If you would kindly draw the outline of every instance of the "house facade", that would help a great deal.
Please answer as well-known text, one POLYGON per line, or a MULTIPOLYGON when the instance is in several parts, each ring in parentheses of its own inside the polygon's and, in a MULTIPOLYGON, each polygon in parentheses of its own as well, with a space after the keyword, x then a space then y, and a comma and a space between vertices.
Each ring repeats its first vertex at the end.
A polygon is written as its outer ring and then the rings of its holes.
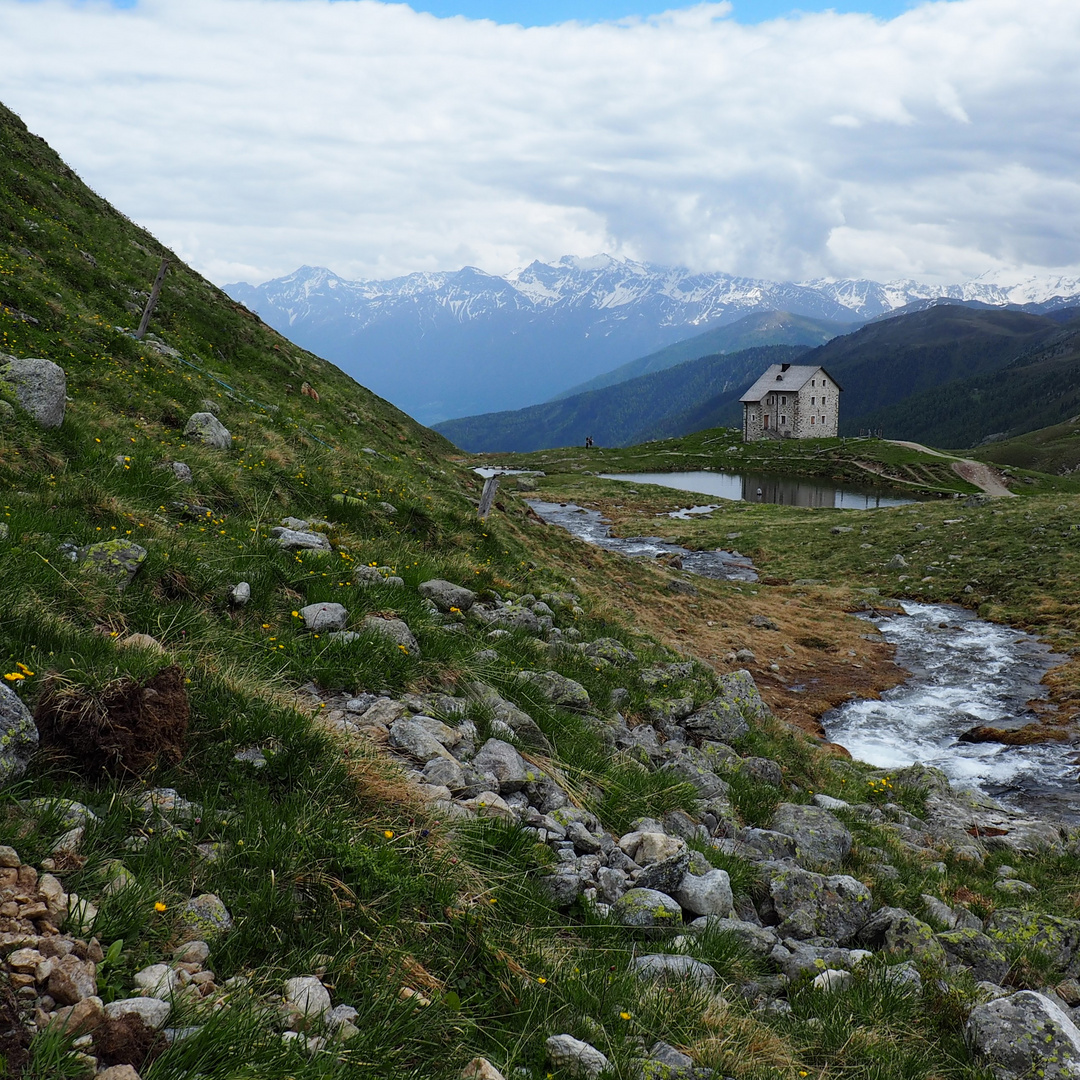
POLYGON ((774 364, 739 399, 743 405, 743 442, 766 438, 814 438, 835 437, 838 432, 839 399, 842 388, 823 368, 805 365, 774 364))

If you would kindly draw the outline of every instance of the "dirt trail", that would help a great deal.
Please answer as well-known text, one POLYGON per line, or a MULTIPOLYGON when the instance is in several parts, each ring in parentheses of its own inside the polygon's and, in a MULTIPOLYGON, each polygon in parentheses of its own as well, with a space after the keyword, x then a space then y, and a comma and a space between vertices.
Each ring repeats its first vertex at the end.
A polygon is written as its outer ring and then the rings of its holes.
POLYGON ((1014 492, 1010 491, 1003 481, 999 471, 983 463, 968 459, 961 459, 914 442, 899 440, 887 440, 894 444, 952 461, 952 468, 961 478, 979 488, 985 493, 993 496, 1006 497, 1016 496, 1014 492))

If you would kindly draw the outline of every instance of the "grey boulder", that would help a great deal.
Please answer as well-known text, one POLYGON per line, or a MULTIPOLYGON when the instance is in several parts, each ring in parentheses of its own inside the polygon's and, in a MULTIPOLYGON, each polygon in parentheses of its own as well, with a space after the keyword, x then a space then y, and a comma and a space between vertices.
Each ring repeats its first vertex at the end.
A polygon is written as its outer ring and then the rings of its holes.
POLYGON ((831 869, 837 867, 852 848, 852 833, 827 810, 814 806, 783 803, 778 808, 774 815, 770 826, 772 830, 792 837, 796 845, 796 856, 800 861, 831 869))
POLYGON ((641 978, 672 982, 692 982, 704 987, 710 986, 716 981, 717 975, 715 970, 706 963, 682 954, 649 954, 637 958, 630 964, 630 970, 641 978))
POLYGON ((232 438, 230 432, 211 412, 199 412, 192 415, 187 422, 184 429, 184 435, 193 438, 207 446, 218 449, 230 449, 232 445, 232 438))
POLYGON ((282 526, 270 528, 270 537, 277 540, 279 546, 286 551, 294 552, 307 550, 319 552, 328 552, 332 551, 330 541, 326 536, 320 533, 290 529, 282 526))
POLYGON ((0 787, 21 778, 25 772, 31 757, 38 747, 38 732, 30 712, 14 690, 0 683, 0 787))
POLYGON ((555 705, 574 711, 584 711, 590 706, 590 700, 588 692, 581 684, 554 671, 539 672, 523 671, 518 674, 518 678, 534 686, 543 698, 555 705))
POLYGON ((317 603, 308 605, 300 609, 300 615, 304 620, 306 630, 313 632, 331 632, 344 630, 347 624, 348 616, 347 610, 343 605, 335 603, 317 603))
POLYGON ((1047 997, 1032 991, 1021 991, 1012 995, 979 1005, 970 1014, 965 1031, 966 1040, 975 1056, 986 1063, 997 1080, 1015 1080, 1036 1076, 1044 1080, 1077 1080, 1080 1076, 1080 1032, 1063 1010, 1047 997))
POLYGON ((775 873, 770 883, 770 897, 776 913, 781 921, 778 930, 781 936, 799 939, 823 937, 841 944, 855 936, 869 920, 873 904, 872 894, 862 883, 847 875, 825 876, 798 868, 782 868, 775 873))
POLYGON ((540 779, 539 771, 527 765, 516 748, 504 741, 490 738, 480 749, 471 762, 473 768, 482 774, 493 778, 501 794, 510 793, 521 790, 527 783, 540 779))
POLYGON ((8 358, 0 367, 0 379, 9 384, 18 405, 45 429, 59 427, 63 422, 66 403, 66 376, 63 368, 46 359, 36 358, 8 358))
POLYGON ((376 616, 367 616, 363 621, 362 626, 364 630, 387 640, 401 648, 411 655, 420 656, 420 645, 406 623, 399 619, 387 619, 376 616))
POLYGON ((611 907, 611 917, 617 923, 627 927, 648 930, 674 929, 682 925, 682 913, 678 902, 662 892, 643 888, 633 888, 624 893, 611 907))
POLYGON ((727 916, 731 913, 733 905, 733 897, 728 873, 721 869, 713 869, 704 874, 686 873, 673 895, 684 909, 698 916, 727 916))
POLYGON ((141 567, 148 554, 146 549, 137 544, 120 540, 108 540, 78 548, 77 555, 82 571, 96 574, 113 582, 119 591, 124 591, 141 567))
POLYGON ((468 611, 476 601, 476 594, 470 590, 441 579, 433 579, 422 583, 417 587, 420 595, 434 602, 441 611, 448 612, 452 608, 456 608, 463 613, 468 611))
POLYGON ((567 1076, 584 1078, 584 1080, 596 1080, 609 1064, 607 1057, 594 1047, 568 1034, 562 1034, 549 1037, 546 1041, 547 1057, 555 1069, 565 1070, 567 1076))
POLYGON ((721 677, 721 693, 686 719, 685 726, 688 731, 706 738, 730 742, 748 733, 750 722, 762 720, 769 715, 769 710, 762 699, 749 672, 740 670, 721 677))

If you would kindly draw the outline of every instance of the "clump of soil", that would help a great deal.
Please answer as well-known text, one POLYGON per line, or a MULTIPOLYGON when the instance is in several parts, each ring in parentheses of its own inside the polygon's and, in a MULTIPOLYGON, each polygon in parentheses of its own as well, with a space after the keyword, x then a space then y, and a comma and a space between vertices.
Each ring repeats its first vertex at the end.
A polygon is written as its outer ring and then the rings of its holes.
POLYGON ((5 1076, 18 1077, 29 1060, 29 1046, 32 1037, 19 1016, 16 996, 5 980, 0 985, 0 1063, 6 1066, 5 1076))
POLYGON ((41 747, 64 761, 86 778, 94 781, 104 776, 143 775, 161 759, 173 765, 181 760, 191 710, 181 670, 174 665, 163 669, 142 684, 129 677, 118 678, 95 692, 53 676, 47 679, 35 713, 41 747))
POLYGON ((127 1064, 139 1071, 152 1062, 163 1052, 167 1044, 161 1033, 147 1025, 138 1014, 129 1013, 118 1016, 108 1017, 93 1033, 94 1052, 101 1064, 110 1066, 127 1064))

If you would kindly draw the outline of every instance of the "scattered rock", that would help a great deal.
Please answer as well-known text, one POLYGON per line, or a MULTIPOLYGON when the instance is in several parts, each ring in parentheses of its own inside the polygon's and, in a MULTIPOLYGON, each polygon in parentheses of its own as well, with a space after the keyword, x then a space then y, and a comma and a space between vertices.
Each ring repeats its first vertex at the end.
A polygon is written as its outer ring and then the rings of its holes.
POLYGON ((406 623, 399 619, 374 616, 366 616, 362 623, 363 630, 385 639, 414 656, 420 656, 420 648, 419 643, 406 623))
POLYGON ((336 603, 319 603, 308 605, 300 609, 300 615, 304 620, 306 629, 314 633, 341 631, 345 629, 348 619, 348 611, 343 605, 336 603))
POLYGON ((309 551, 327 553, 332 550, 330 540, 322 533, 295 530, 280 526, 271 528, 269 532, 270 537, 276 540, 279 546, 286 551, 294 552, 303 551, 309 551))
POLYGON ((853 839, 847 828, 826 810, 816 806, 782 803, 775 812, 770 826, 772 830, 792 837, 796 845, 796 857, 802 861, 830 869, 838 866, 851 850, 853 839))
POLYGON ((244 607, 250 602, 251 596, 251 585, 247 582, 238 582, 230 591, 229 595, 231 603, 238 607, 244 607))
POLYGON ((135 1014, 149 1027, 156 1029, 163 1027, 171 1011, 172 1005, 167 1001, 151 997, 134 997, 111 1002, 104 1006, 106 1017, 112 1018, 135 1014))
POLYGON ((629 969, 642 978, 671 982, 693 982, 705 988, 716 982, 717 975, 715 970, 706 963, 682 954, 651 954, 639 957, 632 961, 629 969))
POLYGON ((682 912, 679 904, 668 895, 651 889, 631 888, 611 906, 611 916, 614 921, 624 926, 646 930, 665 930, 678 928, 682 923, 682 912))
POLYGON ((233 924, 232 916, 218 896, 212 893, 206 893, 189 900, 182 908, 180 914, 181 930, 188 941, 199 940, 206 941, 225 933, 231 929, 233 924))
POLYGON ((975 1007, 966 1024, 965 1037, 975 1056, 987 1063, 997 1080, 1017 1080, 1034 1076, 1050 1080, 1075 1080, 1080 1074, 1080 1032, 1061 1008, 1044 995, 1031 991, 1022 991, 975 1007))
POLYGON ((65 370, 48 359, 34 358, 19 359, 12 357, 0 364, 0 381, 8 384, 17 404, 41 426, 47 428, 59 427, 63 422, 67 398, 66 377, 65 370))
POLYGON ((0 683, 0 788, 23 777, 31 758, 38 747, 39 739, 38 730, 29 711, 15 691, 5 684, 0 683))
POLYGON ((226 427, 211 412, 200 412, 192 415, 187 422, 183 432, 185 436, 193 438, 210 447, 223 450, 230 449, 232 445, 232 436, 226 427))
POLYGON ((476 594, 470 590, 441 579, 433 579, 422 583, 417 587, 420 595, 434 602, 440 611, 448 612, 454 607, 464 614, 472 607, 476 600, 476 594))
POLYGON ((114 582, 119 592, 126 589, 145 561, 148 555, 147 550, 139 545, 128 541, 120 540, 110 540, 87 545, 76 550, 81 572, 90 572, 114 582))
POLYGON ((284 998, 288 1006, 297 1012, 306 1020, 319 1020, 331 1010, 331 999, 329 993, 316 976, 302 976, 288 979, 284 985, 284 998))
POLYGON ((581 684, 554 671, 549 670, 545 672, 519 671, 518 678, 534 686, 544 698, 553 704, 574 711, 585 711, 591 704, 588 692, 581 684))
POLYGON ((568 1034, 561 1034, 547 1038, 545 1046, 549 1060, 554 1069, 565 1069, 568 1076, 582 1077, 586 1080, 596 1080, 609 1064, 605 1055, 591 1045, 568 1034))
POLYGON ((721 693, 686 719, 685 724, 687 731, 705 738, 731 743, 749 732, 749 723, 765 719, 769 714, 768 708, 763 701, 749 672, 738 671, 721 677, 721 693))

